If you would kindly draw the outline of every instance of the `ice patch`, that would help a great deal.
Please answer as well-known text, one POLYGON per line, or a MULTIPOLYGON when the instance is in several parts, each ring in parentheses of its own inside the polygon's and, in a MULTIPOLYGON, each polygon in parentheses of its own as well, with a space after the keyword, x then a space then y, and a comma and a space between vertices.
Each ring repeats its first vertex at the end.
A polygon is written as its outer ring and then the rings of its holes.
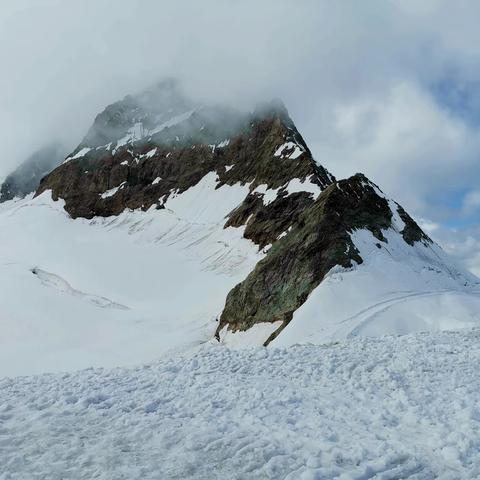
POLYGON ((398 204, 394 201, 390 199, 388 199, 389 206, 391 210, 392 214, 392 225, 395 230, 399 233, 403 231, 405 227, 405 223, 401 218, 398 212, 398 208, 399 208, 398 204))
POLYGON ((295 159, 299 157, 305 150, 301 146, 294 142, 289 141, 283 144, 279 147, 277 149, 274 153, 274 156, 281 157, 286 157, 291 159, 295 159), (290 150, 292 149, 294 150, 290 153, 284 155, 283 152, 286 150, 290 150))
POLYGON ((122 188, 126 183, 125 181, 118 186, 108 190, 99 195, 103 199, 107 199, 105 198, 111 197, 116 194, 118 190, 122 188))
POLYGON ((146 153, 145 156, 146 158, 150 158, 152 157, 156 154, 157 148, 153 148, 153 149, 146 153))
POLYGON ((224 140, 216 145, 218 149, 219 148, 223 148, 229 145, 230 143, 230 139, 225 139, 227 140, 224 140))
POLYGON ((303 181, 298 178, 294 178, 287 184, 286 189, 289 195, 290 194, 298 192, 303 192, 312 193, 315 200, 320 194, 322 190, 319 186, 311 181, 312 176, 311 176, 303 181))
POLYGON ((265 184, 261 184, 255 188, 252 193, 258 193, 263 195, 263 202, 265 206, 273 202, 277 198, 278 194, 279 188, 275 189, 269 189, 267 185, 265 184))
POLYGON ((86 154, 92 150, 92 148, 86 147, 80 150, 74 155, 66 158, 64 162, 62 163, 66 163, 71 160, 84 157, 86 154))
POLYGON ((319 186, 311 181, 312 176, 302 181, 298 178, 294 178, 285 185, 276 189, 269 189, 266 184, 259 185, 254 189, 252 193, 258 193, 263 195, 263 202, 265 206, 268 205, 277 199, 280 190, 285 189, 288 195, 299 192, 303 192, 312 193, 315 200, 320 194, 322 190, 319 186))

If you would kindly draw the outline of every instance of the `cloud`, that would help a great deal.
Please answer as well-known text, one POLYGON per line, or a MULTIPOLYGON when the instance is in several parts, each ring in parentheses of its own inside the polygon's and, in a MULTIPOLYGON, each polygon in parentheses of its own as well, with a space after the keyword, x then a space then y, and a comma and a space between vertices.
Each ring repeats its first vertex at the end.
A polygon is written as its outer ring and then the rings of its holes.
MULTIPOLYGON (((438 222, 450 215, 448 199, 459 190, 475 187, 480 175, 480 163, 477 156, 480 151, 480 135, 477 129, 462 121, 437 104, 429 92, 412 83, 398 83, 381 95, 367 95, 353 102, 338 105, 332 110, 329 123, 324 125, 323 132, 313 143, 320 161, 340 176, 350 175, 356 171, 363 171, 381 186, 388 193, 398 199, 420 216, 426 216, 438 222), (432 212, 432 202, 436 208, 432 212)), ((473 192, 466 201, 472 203, 476 197, 473 192)))
POLYGON ((477 211, 480 207, 480 190, 472 190, 465 195, 463 202, 463 210, 468 214, 477 211))
POLYGON ((480 277, 480 227, 476 226, 468 228, 462 231, 440 227, 431 232, 432 238, 438 243, 464 267, 480 277))
POLYGON ((440 224, 468 214, 470 223, 479 221, 476 199, 480 175, 479 104, 480 52, 479 3, 472 0, 458 0, 453 9, 447 0, 371 0, 367 2, 318 0, 244 0, 240 2, 220 0, 191 1, 187 0, 19 0, 0 2, 0 58, 3 64, 0 79, 0 178, 38 147, 58 136, 74 148, 103 106, 142 88, 164 76, 179 76, 193 95, 211 100, 228 101, 247 107, 259 99, 281 96, 318 160, 340 178, 362 170, 415 215, 440 224))

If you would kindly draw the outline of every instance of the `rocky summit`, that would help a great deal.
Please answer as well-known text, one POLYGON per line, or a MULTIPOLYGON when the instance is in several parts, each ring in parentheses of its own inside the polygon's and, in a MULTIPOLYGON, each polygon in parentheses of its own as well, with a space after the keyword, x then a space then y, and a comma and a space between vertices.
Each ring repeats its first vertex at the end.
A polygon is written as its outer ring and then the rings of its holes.
POLYGON ((224 106, 202 104, 189 99, 176 81, 168 79, 137 95, 129 96, 109 106, 99 114, 83 140, 63 163, 41 180, 36 196, 50 190, 53 200, 64 200, 64 208, 72 218, 115 217, 126 211, 145 211, 169 209, 169 202, 196 186, 208 175, 215 175, 214 191, 226 186, 242 186, 247 188, 246 195, 223 217, 223 229, 236 228, 243 238, 253 242, 263 254, 249 274, 227 294, 223 310, 218 316, 215 337, 221 341, 232 333, 246 331, 260 325, 272 325, 262 343, 269 344, 292 320, 294 315, 331 271, 338 267, 347 271, 363 263, 365 254, 353 240, 353 233, 363 230, 371 235, 369 256, 384 249, 391 255, 388 232, 395 232, 396 250, 403 247, 410 255, 423 259, 425 269, 437 270, 458 285, 473 285, 477 280, 444 261, 439 249, 400 205, 390 199, 361 173, 339 181, 315 159, 281 101, 277 100, 265 103, 248 113, 224 106))

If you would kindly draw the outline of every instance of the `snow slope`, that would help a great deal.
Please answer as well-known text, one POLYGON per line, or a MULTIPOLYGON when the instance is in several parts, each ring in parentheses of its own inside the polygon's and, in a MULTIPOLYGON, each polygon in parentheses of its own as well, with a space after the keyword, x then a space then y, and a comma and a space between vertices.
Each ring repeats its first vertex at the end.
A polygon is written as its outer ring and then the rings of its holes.
POLYGON ((254 244, 242 237, 243 229, 223 228, 224 216, 246 196, 248 186, 224 186, 215 190, 216 175, 212 173, 186 192, 169 199, 162 210, 125 212, 117 217, 72 220, 63 209, 63 202, 53 202, 47 192, 37 198, 1 204, 0 217, 0 376, 71 370, 93 366, 117 366, 151 361, 168 351, 193 347, 211 338, 216 327, 216 316, 221 312, 227 292, 245 277, 262 255, 254 244))
POLYGON ((351 269, 334 268, 295 313, 291 322, 273 342, 277 345, 289 345, 297 343, 325 343, 356 336, 376 336, 392 334, 406 334, 414 332, 447 330, 480 326, 480 286, 478 279, 462 269, 435 244, 428 245, 418 242, 413 246, 408 245, 396 229, 384 230, 387 243, 378 248, 379 243, 369 231, 359 230, 352 234, 352 239, 364 262, 351 269))
POLYGON ((90 369, 74 373, 36 376, 0 380, 0 475, 1 480, 56 479, 143 479, 273 479, 277 480, 352 479, 472 480, 480 477, 480 408, 478 402, 480 379, 477 366, 480 361, 480 333, 479 329, 454 332, 433 333, 371 339, 355 338, 347 342, 328 346, 298 346, 286 348, 260 348, 237 351, 210 345, 191 357, 175 356, 134 369, 90 369))

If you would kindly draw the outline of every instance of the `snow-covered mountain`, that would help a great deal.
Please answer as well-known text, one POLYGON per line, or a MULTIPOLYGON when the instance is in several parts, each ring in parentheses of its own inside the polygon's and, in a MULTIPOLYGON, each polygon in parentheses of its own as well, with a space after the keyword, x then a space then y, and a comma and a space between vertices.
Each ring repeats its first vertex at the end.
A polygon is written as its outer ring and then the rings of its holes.
POLYGON ((34 198, 1 204, 0 292, 1 298, 0 376, 87 367, 127 365, 153 360, 167 351, 192 349, 206 342, 239 345, 325 343, 349 337, 476 326, 480 321, 479 280, 457 266, 419 227, 406 211, 361 174, 339 181, 315 160, 283 104, 275 100, 247 113, 223 106, 206 105, 187 99, 176 82, 169 79, 135 96, 128 96, 100 113, 82 142, 60 165, 42 180, 34 198))

